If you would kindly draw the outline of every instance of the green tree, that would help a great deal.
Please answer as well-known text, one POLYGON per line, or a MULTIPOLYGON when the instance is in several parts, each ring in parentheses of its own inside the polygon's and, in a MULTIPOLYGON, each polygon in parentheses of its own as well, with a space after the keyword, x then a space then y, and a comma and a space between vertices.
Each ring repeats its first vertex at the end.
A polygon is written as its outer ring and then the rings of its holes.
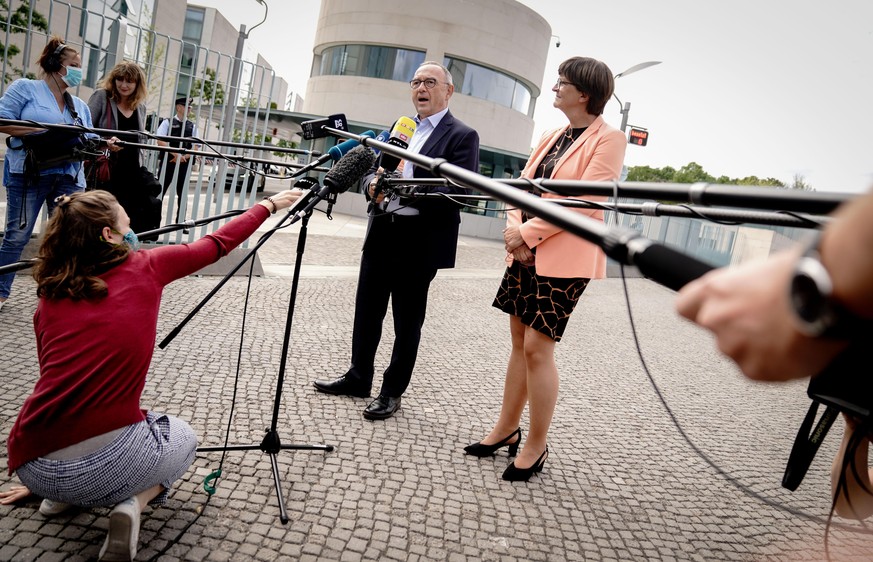
POLYGON ((715 181, 715 177, 709 174, 696 162, 690 162, 678 170, 675 173, 672 181, 678 183, 690 183, 703 182, 712 183, 715 181))
MULTIPOLYGON (((160 78, 162 68, 165 63, 167 49, 168 45, 164 42, 157 42, 160 38, 155 31, 155 25, 153 22, 149 28, 143 54, 139 61, 145 72, 148 81, 147 85, 148 97, 147 106, 156 112, 160 110, 158 102, 161 98, 163 93, 163 84, 160 78)), ((173 110, 171 107, 170 111, 172 114, 173 110)))
MULTIPOLYGON (((286 139, 279 139, 276 146, 279 148, 283 148, 296 149, 299 147, 299 143, 294 141, 290 141, 286 139)), ((280 157, 284 163, 288 158, 293 158, 293 154, 285 152, 273 152, 274 155, 280 157)))
MULTIPOLYGON (((7 18, 9 7, 7 0, 0 0, 0 26, 9 30, 10 34, 24 33, 28 28, 28 15, 30 11, 30 3, 26 0, 22 1, 16 10, 7 18)), ((14 65, 11 60, 21 52, 19 47, 13 44, 6 45, 0 40, 0 51, 7 53, 5 63, 11 71, 7 71, 4 76, 6 84, 18 77, 24 77, 32 79, 37 78, 34 74, 14 65)), ((34 10, 30 22, 30 28, 48 32, 48 21, 42 14, 34 10)), ((26 68, 30 61, 22 61, 26 68)))
POLYGON ((191 93, 191 98, 199 98, 202 103, 214 105, 224 105, 225 99, 225 92, 222 84, 217 79, 217 73, 215 69, 206 67, 203 71, 207 78, 195 80, 191 93))
POLYGON ((655 182, 662 183, 671 182, 676 171, 672 167, 658 168, 653 168, 649 166, 637 166, 629 168, 627 181, 646 182, 655 182))
POLYGON ((715 177, 704 170, 702 166, 695 162, 691 162, 677 170, 669 166, 662 168, 655 168, 648 166, 639 166, 629 167, 627 181, 646 182, 679 183, 694 183, 699 182, 755 186, 766 186, 808 190, 814 190, 811 186, 805 182, 803 176, 795 175, 793 182, 789 185, 773 177, 761 178, 753 175, 740 178, 731 178, 725 175, 715 177))
POLYGON ((243 136, 239 128, 234 128, 232 136, 233 142, 242 142, 250 145, 254 139, 254 144, 259 146, 263 144, 268 145, 272 143, 272 135, 267 135, 265 136, 259 133, 253 135, 251 131, 246 131, 245 135, 243 136))
POLYGON ((812 186, 806 182, 804 176, 799 174, 795 174, 792 182, 789 188, 796 189, 806 191, 813 191, 812 186))
POLYGON ((774 178, 761 178, 753 175, 742 178, 735 179, 730 182, 738 185, 759 186, 785 187, 785 184, 779 180, 774 178))

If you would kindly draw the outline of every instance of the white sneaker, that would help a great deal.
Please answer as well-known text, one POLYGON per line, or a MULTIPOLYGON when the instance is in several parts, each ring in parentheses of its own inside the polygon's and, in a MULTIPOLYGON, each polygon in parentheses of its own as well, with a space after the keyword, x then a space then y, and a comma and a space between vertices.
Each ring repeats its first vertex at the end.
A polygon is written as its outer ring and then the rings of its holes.
POLYGON ((131 498, 116 505, 109 514, 109 527, 106 539, 100 551, 99 556, 99 561, 132 561, 136 554, 140 524, 140 508, 136 498, 131 498))
POLYGON ((53 501, 48 499, 43 499, 39 508, 39 512, 46 517, 50 517, 59 515, 71 508, 72 504, 57 501, 53 501))

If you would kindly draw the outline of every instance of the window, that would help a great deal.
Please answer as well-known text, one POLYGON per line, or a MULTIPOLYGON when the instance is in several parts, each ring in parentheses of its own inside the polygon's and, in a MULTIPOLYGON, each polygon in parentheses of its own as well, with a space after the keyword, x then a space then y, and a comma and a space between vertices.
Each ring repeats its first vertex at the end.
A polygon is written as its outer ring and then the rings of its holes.
POLYGON ((199 43, 202 37, 202 33, 205 17, 205 10, 189 7, 186 11, 186 15, 183 28, 182 38, 197 43, 199 43))
POLYGON ((529 88, 517 79, 500 71, 452 57, 445 57, 444 64, 452 74, 456 92, 487 100, 508 107, 525 114, 529 112, 532 95, 529 88))
POLYGON ((182 50, 180 58, 180 69, 176 91, 177 95, 187 95, 192 85, 197 64, 198 46, 201 40, 206 10, 189 7, 186 11, 186 15, 183 27, 183 33, 182 50))
POLYGON ((424 61, 425 53, 421 51, 416 51, 383 46, 369 45, 341 45, 328 48, 322 54, 319 75, 361 76, 401 81, 407 81, 411 79, 417 67, 424 61))

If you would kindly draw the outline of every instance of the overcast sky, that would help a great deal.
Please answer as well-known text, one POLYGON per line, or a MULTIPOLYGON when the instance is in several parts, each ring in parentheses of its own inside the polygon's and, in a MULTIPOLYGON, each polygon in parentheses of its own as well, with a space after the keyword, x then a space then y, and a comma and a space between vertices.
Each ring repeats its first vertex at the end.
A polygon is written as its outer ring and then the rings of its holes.
MULTIPOLYGON (((615 74, 644 61, 662 61, 657 65, 616 80, 616 94, 622 102, 630 102, 629 123, 650 130, 648 147, 628 146, 626 165, 681 166, 694 161, 712 175, 774 177, 788 183, 798 173, 818 191, 862 192, 873 186, 873 0, 736 0, 716 2, 693 0, 520 0, 545 17, 562 46, 551 46, 535 117, 534 144, 543 130, 566 123, 564 115, 552 107, 551 85, 556 79, 559 62, 574 55, 590 56, 604 61, 615 74)), ((269 20, 251 33, 246 45, 259 51, 289 84, 290 89, 304 95, 311 65, 313 41, 320 5, 318 0, 268 0, 269 20)), ((261 20, 264 9, 254 0, 196 0, 198 4, 218 8, 232 24, 252 27, 261 20)), ((603 117, 617 128, 621 122, 620 105, 614 98, 607 106, 603 117)))

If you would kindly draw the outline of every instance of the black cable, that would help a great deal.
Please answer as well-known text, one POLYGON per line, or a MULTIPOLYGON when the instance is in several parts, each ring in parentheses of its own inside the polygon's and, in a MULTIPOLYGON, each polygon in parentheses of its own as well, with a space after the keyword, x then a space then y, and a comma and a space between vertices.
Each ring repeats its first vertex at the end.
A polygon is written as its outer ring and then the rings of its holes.
MULTIPOLYGON (((247 166, 244 162, 244 157, 237 158, 233 155, 223 153, 210 142, 199 137, 162 137, 145 130, 133 131, 126 131, 116 130, 124 135, 133 135, 142 136, 157 141, 163 138, 172 138, 184 142, 206 145, 215 155, 255 174, 274 179, 293 179, 293 176, 281 176, 263 172, 253 167, 247 166)), ((81 123, 81 119, 71 124, 67 123, 63 125, 76 128, 103 139, 101 135, 96 131, 97 127, 88 127, 81 123)), ((33 124, 35 128, 45 129, 49 123, 44 124, 33 120, 22 119, 18 121, 33 124)), ((269 151, 271 147, 260 145, 251 145, 252 149, 265 150, 269 151)), ((178 149, 165 152, 176 152, 184 154, 190 149, 178 148, 178 149)), ((118 145, 122 147, 127 144, 138 144, 120 140, 118 145)), ((96 158, 100 153, 87 153, 96 158)))
POLYGON ((176 545, 190 528, 198 521, 205 511, 215 491, 216 484, 222 475, 224 462, 228 451, 229 436, 231 430, 240 379, 245 330, 253 277, 254 263, 253 258, 250 262, 250 269, 247 276, 247 282, 241 324, 237 362, 230 408, 225 432, 224 443, 218 469, 212 472, 203 483, 207 493, 207 498, 195 517, 185 525, 175 538, 167 542, 159 551, 149 558, 147 562, 154 562, 168 551, 172 546, 176 545))
MULTIPOLYGON (((660 389, 649 370, 641 349, 633 317, 625 272, 624 264, 619 263, 624 293, 632 335, 642 367, 655 393, 680 435, 693 451, 700 458, 719 475, 743 493, 772 507, 796 516, 818 523, 830 525, 830 517, 826 520, 822 518, 791 507, 766 497, 751 489, 732 476, 723 469, 695 444, 687 434, 665 399, 660 389)), ((861 528, 840 523, 833 525, 841 529, 866 534, 873 534, 873 532, 865 526, 861 528)))
POLYGON ((744 223, 733 221, 724 221, 712 218, 686 204, 678 204, 677 206, 685 209, 691 213, 696 217, 705 220, 718 224, 728 226, 736 226, 744 223))

